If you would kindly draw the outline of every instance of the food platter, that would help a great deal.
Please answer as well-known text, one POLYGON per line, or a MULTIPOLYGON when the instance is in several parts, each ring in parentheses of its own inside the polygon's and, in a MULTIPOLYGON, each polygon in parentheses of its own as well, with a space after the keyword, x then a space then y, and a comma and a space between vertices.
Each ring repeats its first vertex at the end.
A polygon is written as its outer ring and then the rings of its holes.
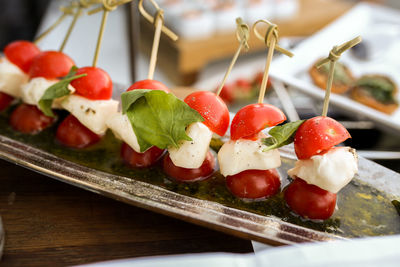
MULTIPOLYGON (((130 175, 108 171, 113 164, 119 165, 118 161, 112 162, 110 166, 104 163, 115 157, 113 153, 108 157, 102 146, 85 151, 68 150, 66 154, 59 154, 59 146, 53 141, 47 142, 55 136, 51 137, 52 128, 36 136, 29 137, 19 134, 13 135, 8 131, 3 118, 0 138, 0 158, 4 159, 56 179, 111 198, 200 225, 208 227, 241 237, 275 245, 317 241, 326 241, 364 235, 393 234, 400 233, 397 211, 389 202, 393 199, 400 197, 400 175, 368 160, 360 158, 359 164, 360 168, 359 173, 348 187, 350 191, 349 196, 356 195, 367 207, 361 209, 374 213, 374 207, 367 206, 374 201, 374 196, 384 196, 385 200, 384 206, 378 208, 388 211, 388 221, 392 222, 389 226, 383 223, 381 227, 372 223, 350 220, 346 221, 346 216, 340 214, 351 206, 351 201, 346 200, 346 195, 342 195, 342 204, 339 195, 339 209, 326 227, 330 233, 317 230, 321 222, 312 222, 308 223, 300 220, 293 223, 295 216, 290 214, 284 220, 275 215, 266 215, 253 207, 264 209, 264 204, 260 202, 254 204, 242 202, 229 203, 232 198, 224 194, 225 200, 211 198, 212 193, 207 186, 212 185, 218 186, 218 175, 210 180, 210 184, 192 183, 175 183, 167 180, 163 174, 156 168, 150 171, 156 177, 151 179, 147 171, 139 172, 134 172, 130 175), (82 155, 99 155, 96 163, 89 161, 79 161, 82 155), (352 224, 372 232, 359 234, 353 231, 352 224), (368 192, 363 191, 353 194, 360 183, 366 183, 368 192), (198 194, 201 188, 206 188, 207 195, 198 194), (330 231, 330 227, 337 227, 335 231, 330 231), (342 225, 337 225, 338 219, 342 225)), ((292 146, 281 149, 282 165, 278 170, 283 180, 283 187, 287 184, 286 171, 294 164, 295 158, 292 146)), ((363 215, 356 214, 347 218, 358 218, 363 215)), ((118 144, 115 140, 110 143, 118 148, 118 144)), ((386 212, 382 211, 383 217, 386 212)))
MULTIPOLYGON (((400 68, 398 57, 400 52, 395 44, 399 43, 400 29, 400 15, 398 11, 376 5, 363 3, 356 6, 343 16, 319 32, 303 41, 292 51, 296 55, 291 59, 280 57, 275 60, 271 69, 271 76, 315 98, 324 99, 324 91, 314 85, 308 73, 309 68, 320 58, 327 56, 333 44, 339 44, 348 39, 361 35, 364 44, 370 52, 368 60, 357 58, 354 53, 344 53, 340 61, 347 65, 356 77, 368 74, 381 74, 390 77, 396 84, 400 84, 400 80, 397 73, 400 68)), ((400 130, 400 108, 391 115, 388 115, 368 107, 353 100, 347 95, 332 94, 330 103, 351 115, 372 120, 379 126, 396 131, 400 130)), ((396 99, 400 101, 400 95, 396 99)))

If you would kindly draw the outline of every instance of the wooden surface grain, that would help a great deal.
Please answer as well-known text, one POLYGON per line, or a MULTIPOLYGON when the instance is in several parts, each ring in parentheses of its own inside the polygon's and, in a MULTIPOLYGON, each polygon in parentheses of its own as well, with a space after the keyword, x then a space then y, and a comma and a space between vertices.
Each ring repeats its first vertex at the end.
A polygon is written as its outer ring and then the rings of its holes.
POLYGON ((7 162, 0 160, 0 214, 3 220, 6 235, 5 246, 0 266, 61 266, 86 263, 123 258, 186 253, 213 252, 219 251, 244 253, 253 251, 250 241, 240 239, 151 212, 124 204, 52 179, 7 162))

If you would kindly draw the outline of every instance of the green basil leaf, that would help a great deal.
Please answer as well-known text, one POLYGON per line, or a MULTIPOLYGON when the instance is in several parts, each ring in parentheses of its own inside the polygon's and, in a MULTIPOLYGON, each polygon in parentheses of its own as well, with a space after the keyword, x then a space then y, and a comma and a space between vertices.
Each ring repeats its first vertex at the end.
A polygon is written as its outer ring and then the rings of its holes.
POLYGON ((267 146, 263 151, 264 152, 281 147, 290 143, 293 142, 294 136, 298 128, 304 121, 305 120, 300 120, 298 121, 290 122, 280 126, 276 126, 269 131, 269 135, 271 135, 271 137, 265 138, 262 139, 263 144, 267 146))
POLYGON ((160 90, 150 90, 146 92, 140 92, 136 95, 132 96, 125 100, 125 104, 130 106, 125 108, 127 115, 131 123, 139 144, 141 152, 143 152, 152 146, 156 146, 162 149, 166 148, 170 146, 179 147, 179 141, 184 140, 192 140, 186 133, 186 127, 195 122, 200 122, 204 120, 202 116, 195 110, 191 108, 185 103, 172 94, 168 94, 160 90))
POLYGON ((122 110, 123 114, 125 114, 130 107, 140 98, 144 96, 147 92, 152 91, 149 89, 138 89, 126 92, 125 92, 121 94, 122 110))
POLYGON ((73 66, 69 72, 65 77, 55 84, 46 89, 46 90, 41 98, 38 103, 39 109, 47 116, 53 117, 55 116, 53 112, 51 107, 52 107, 53 100, 70 94, 70 90, 68 88, 68 84, 69 86, 70 82, 78 78, 80 78, 85 76, 88 74, 75 75, 76 73, 77 67, 73 66))

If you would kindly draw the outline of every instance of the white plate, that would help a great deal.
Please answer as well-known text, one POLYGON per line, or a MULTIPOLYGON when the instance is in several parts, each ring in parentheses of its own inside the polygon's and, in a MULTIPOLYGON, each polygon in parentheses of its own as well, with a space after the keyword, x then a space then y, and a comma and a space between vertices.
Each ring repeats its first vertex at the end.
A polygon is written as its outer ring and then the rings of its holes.
MULTIPOLYGON (((313 97, 323 99, 325 91, 315 86, 309 77, 308 70, 315 61, 322 57, 327 57, 333 46, 338 45, 355 37, 361 35, 365 43, 375 51, 373 58, 367 61, 361 61, 354 57, 350 51, 345 52, 340 60, 350 68, 356 77, 366 74, 373 73, 388 75, 400 86, 400 12, 395 10, 375 5, 362 3, 356 6, 344 15, 331 24, 312 36, 303 41, 291 51, 296 55, 292 58, 281 56, 272 62, 270 76, 282 81, 313 97)), ((400 131, 400 108, 392 115, 385 114, 357 102, 344 95, 331 94, 331 104, 337 106, 353 116, 358 115, 372 120, 380 126, 400 131)))

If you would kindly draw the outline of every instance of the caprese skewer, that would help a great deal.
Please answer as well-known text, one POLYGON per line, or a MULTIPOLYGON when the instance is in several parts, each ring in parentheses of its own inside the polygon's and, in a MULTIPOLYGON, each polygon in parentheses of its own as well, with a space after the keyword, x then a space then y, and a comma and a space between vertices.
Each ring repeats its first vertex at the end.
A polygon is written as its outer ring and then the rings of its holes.
POLYGON ((21 98, 21 86, 29 81, 29 76, 28 74, 34 57, 41 52, 39 49, 34 43, 27 41, 14 41, 6 46, 4 50, 4 57, 0 57, 0 111, 5 110, 12 102, 16 98, 21 98))
POLYGON ((276 148, 265 152, 267 146, 263 144, 262 139, 267 136, 261 131, 267 127, 271 127, 283 122, 287 119, 281 110, 269 104, 251 104, 238 111, 232 121, 231 128, 231 139, 221 147, 218 153, 218 158, 221 174, 226 177, 226 184, 230 191, 237 197, 247 199, 262 199, 274 195, 279 191, 281 182, 279 175, 275 169, 281 165, 280 153, 276 148))
MULTIPOLYGON (((143 168, 153 166, 161 157, 166 150, 153 146, 142 152, 141 151, 138 141, 127 114, 122 114, 122 112, 117 112, 107 120, 107 126, 112 130, 115 136, 123 141, 121 148, 121 156, 126 163, 131 166, 137 168, 143 168)), ((170 93, 170 90, 161 82, 154 80, 146 79, 148 80, 142 80, 135 83, 127 89, 127 92, 141 89, 158 90, 164 91, 166 93, 170 93)))
POLYGON ((164 171, 170 176, 181 181, 196 181, 208 178, 215 170, 216 163, 213 155, 209 150, 210 141, 214 133, 220 136, 224 136, 229 126, 229 112, 227 107, 223 100, 214 93, 207 91, 197 91, 187 96, 184 101, 188 106, 195 110, 204 118, 204 122, 196 122, 188 126, 186 130, 187 135, 193 140, 185 140, 180 143, 178 147, 172 147, 168 148, 168 153, 165 157, 163 163, 164 171))
POLYGON ((293 168, 288 171, 288 175, 295 180, 286 188, 284 195, 286 202, 291 209, 304 218, 325 220, 333 214, 336 206, 337 192, 347 185, 358 171, 357 156, 355 150, 349 147, 335 147, 350 137, 348 131, 339 123, 331 118, 323 116, 318 116, 304 122, 298 129, 295 135, 294 142, 294 147, 298 160, 293 168))
MULTIPOLYGON (((52 51, 44 51, 36 55, 33 59, 29 71, 29 82, 21 86, 21 98, 24 103, 18 106, 12 113, 10 119, 10 124, 14 129, 24 133, 33 134, 39 132, 49 126, 54 122, 54 117, 48 116, 46 115, 38 108, 39 102, 47 89, 58 82, 60 78, 66 76, 74 65, 73 60, 62 52, 52 51)), ((55 108, 60 108, 59 102, 54 101, 52 106, 55 108)))
POLYGON ((71 86, 75 89, 75 93, 66 97, 60 104, 66 110, 71 113, 58 127, 56 135, 57 140, 64 145, 73 148, 85 148, 98 142, 107 130, 106 121, 118 111, 118 101, 112 99, 112 90, 113 86, 110 76, 102 69, 95 67, 84 67, 77 70, 75 74, 79 75, 86 74, 86 76, 76 79, 71 82, 71 86))

